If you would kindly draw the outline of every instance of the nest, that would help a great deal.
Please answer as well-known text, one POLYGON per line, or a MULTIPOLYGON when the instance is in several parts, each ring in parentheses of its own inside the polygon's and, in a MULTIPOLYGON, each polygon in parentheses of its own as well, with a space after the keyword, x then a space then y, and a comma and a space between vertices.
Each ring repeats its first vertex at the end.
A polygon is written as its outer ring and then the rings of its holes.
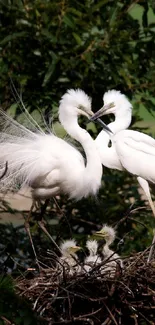
POLYGON ((155 262, 147 263, 147 252, 143 252, 124 260, 124 267, 121 271, 119 264, 113 277, 109 277, 109 273, 101 275, 100 270, 100 266, 94 266, 89 273, 74 274, 73 276, 69 276, 67 272, 63 272, 60 277, 57 269, 52 267, 43 267, 38 275, 27 270, 24 277, 18 278, 16 288, 19 295, 25 297, 30 301, 33 309, 43 320, 47 321, 47 325, 60 324, 71 324, 96 325, 100 324, 105 325, 136 325, 155 324, 155 262))

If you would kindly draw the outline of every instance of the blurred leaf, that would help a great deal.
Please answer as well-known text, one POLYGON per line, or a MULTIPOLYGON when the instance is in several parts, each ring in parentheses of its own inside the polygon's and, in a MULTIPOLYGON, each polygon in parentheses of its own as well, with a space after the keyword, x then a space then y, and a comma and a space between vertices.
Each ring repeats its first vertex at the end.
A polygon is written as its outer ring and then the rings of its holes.
POLYGON ((52 131, 55 135, 59 137, 64 138, 64 137, 66 134, 66 132, 62 126, 59 122, 55 122, 53 123, 52 124, 52 131))
POLYGON ((106 4, 109 3, 109 0, 100 0, 102 1, 98 1, 98 3, 92 7, 92 12, 94 12, 99 9, 106 4))
POLYGON ((86 129, 88 130, 86 131, 92 131, 95 135, 97 133, 97 129, 95 123, 91 122, 90 121, 87 125, 86 129))
POLYGON ((2 293, 3 291, 7 291, 11 293, 12 291, 12 293, 14 292, 13 279, 10 277, 12 276, 0 275, 0 292, 2 293))
POLYGON ((13 103, 7 110, 7 114, 13 118, 16 116, 16 110, 17 112, 18 104, 17 103, 13 103))
POLYGON ((66 15, 64 15, 63 20, 66 25, 72 28, 76 27, 75 26, 73 20, 71 19, 72 18, 66 15))
POLYGON ((17 32, 19 33, 15 33, 11 35, 6 36, 3 40, 0 41, 0 45, 4 45, 10 41, 12 41, 18 38, 21 38, 26 35, 26 32, 17 32))
POLYGON ((79 36, 79 35, 73 32, 73 35, 78 45, 81 45, 82 41, 82 40, 79 36))
POLYGON ((45 87, 51 77, 54 72, 56 68, 57 62, 58 64, 59 58, 57 57, 53 57, 52 63, 50 64, 48 69, 45 75, 42 86, 45 87))

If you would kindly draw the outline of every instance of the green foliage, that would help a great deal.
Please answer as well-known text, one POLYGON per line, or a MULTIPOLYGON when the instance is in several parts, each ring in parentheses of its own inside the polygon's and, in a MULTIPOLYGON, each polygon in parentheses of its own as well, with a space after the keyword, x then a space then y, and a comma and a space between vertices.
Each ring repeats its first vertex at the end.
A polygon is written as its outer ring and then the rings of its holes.
POLYGON ((149 19, 148 15, 153 17, 153 2, 150 1, 150 6, 142 1, 137 5, 137 1, 105 1, 88 0, 83 3, 76 1, 56 1, 38 0, 32 1, 0 1, 0 13, 1 17, 0 24, 0 71, 1 103, 7 108, 13 100, 10 88, 10 78, 21 87, 25 101, 32 110, 39 107, 50 108, 54 112, 60 98, 67 88, 74 87, 80 87, 93 96, 96 109, 101 103, 103 93, 110 88, 120 89, 132 98, 139 93, 142 102, 150 109, 154 110, 154 104, 145 95, 147 91, 150 95, 154 95, 155 78, 154 59, 154 35, 155 21, 149 19))

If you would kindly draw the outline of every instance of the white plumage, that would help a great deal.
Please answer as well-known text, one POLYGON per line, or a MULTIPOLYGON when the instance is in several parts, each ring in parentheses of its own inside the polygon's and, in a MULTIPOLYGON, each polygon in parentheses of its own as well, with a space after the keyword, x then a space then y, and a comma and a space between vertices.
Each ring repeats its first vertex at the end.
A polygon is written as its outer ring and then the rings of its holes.
POLYGON ((98 149, 102 163, 105 166, 109 168, 120 170, 124 170, 124 169, 120 160, 120 158, 116 150, 114 143, 114 136, 120 131, 128 128, 131 122, 132 112, 132 106, 125 96, 118 91, 114 90, 110 90, 104 94, 103 99, 105 105, 113 101, 114 105, 114 106, 109 109, 104 110, 103 108, 96 113, 95 114, 92 119, 94 120, 98 117, 96 116, 100 116, 108 114, 113 113, 115 117, 115 121, 108 124, 109 129, 110 128, 114 135, 111 134, 106 131, 102 130, 98 135, 95 140, 96 145, 98 149), (112 145, 108 147, 110 139, 112 141, 112 145))
POLYGON ((155 140, 151 137, 143 133, 131 130, 120 131, 121 134, 118 133, 114 138, 114 143, 122 164, 126 170, 135 175, 139 176, 152 183, 155 183, 155 173, 154 169, 155 163, 155 140))
POLYGON ((85 258, 84 263, 84 268, 86 272, 88 272, 95 266, 101 263, 101 259, 98 254, 97 252, 98 248, 98 244, 96 240, 87 240, 86 245, 87 248, 89 252, 89 255, 85 258))
POLYGON ((92 115, 90 98, 81 90, 68 90, 66 94, 61 98, 59 109, 59 120, 69 134, 82 145, 86 155, 86 163, 80 152, 66 141, 59 138, 52 134, 46 134, 40 129, 36 132, 31 131, 10 118, 2 112, 1 113, 6 122, 3 126, 3 132, 0 133, 0 163, 2 167, 8 161, 8 172, 0 183, 0 190, 15 189, 19 183, 20 186, 29 185, 32 189, 32 197, 39 199, 46 199, 61 193, 65 193, 70 197, 78 200, 89 195, 95 195, 100 187, 102 174, 102 167, 99 155, 94 142, 88 132, 80 127, 77 120, 78 115, 82 114, 88 117, 92 115))
MULTIPOLYGON (((148 182, 155 183, 155 140, 151 137, 143 133, 136 131, 130 130, 126 130, 129 126, 131 122, 132 110, 132 105, 125 96, 118 91, 114 90, 106 92, 103 98, 105 106, 113 101, 114 106, 109 109, 102 108, 93 116, 93 120, 103 115, 110 114, 114 114, 116 120, 108 125, 112 131, 113 135, 105 131, 101 131, 96 140, 96 144, 100 154, 102 164, 110 168, 121 170, 125 169, 132 174, 137 176, 137 179, 145 194, 148 200, 154 216, 155 218, 155 209, 154 205, 152 201, 149 187, 148 182), (108 144, 111 139, 112 145, 109 149, 108 144)), ((152 252, 152 248, 149 255, 148 260, 150 260, 152 252)), ((152 242, 155 243, 155 236, 152 242)))
POLYGON ((81 267, 78 262, 78 257, 76 253, 77 251, 81 249, 81 247, 79 247, 74 239, 70 239, 72 240, 67 240, 63 242, 60 246, 60 250, 62 254, 60 258, 59 257, 58 270, 62 270, 61 271, 62 274, 65 269, 65 273, 69 275, 73 275, 74 273, 78 273, 81 271, 81 267))
POLYGON ((116 234, 115 230, 111 227, 106 225, 104 225, 102 229, 94 234, 97 239, 97 240, 104 239, 105 239, 105 243, 102 247, 103 261, 105 261, 105 263, 101 268, 101 274, 104 275, 108 275, 108 277, 114 277, 116 272, 117 267, 119 264, 122 269, 123 267, 123 263, 119 255, 109 248, 109 246, 114 242, 116 235, 116 234))

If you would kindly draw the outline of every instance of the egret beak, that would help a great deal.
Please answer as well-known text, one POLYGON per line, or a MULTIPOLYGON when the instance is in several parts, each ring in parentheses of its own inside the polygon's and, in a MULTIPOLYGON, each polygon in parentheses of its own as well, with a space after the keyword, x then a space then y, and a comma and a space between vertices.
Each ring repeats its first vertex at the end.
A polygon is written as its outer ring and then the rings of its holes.
POLYGON ((94 121, 100 117, 104 115, 106 115, 110 113, 111 112, 111 108, 115 107, 114 103, 112 103, 114 102, 110 103, 106 105, 105 105, 93 115, 90 119, 93 121, 94 121))
MULTIPOLYGON (((111 133, 113 133, 107 125, 99 118, 98 117, 96 121, 96 117, 94 121, 94 116, 97 114, 94 114, 92 110, 87 110, 87 112, 81 108, 78 108, 78 115, 82 115, 87 117, 87 119, 88 117, 90 121, 93 121, 99 123, 105 131, 107 131, 111 133)), ((109 106, 112 107, 114 106, 109 106)))
POLYGON ((94 121, 93 118, 95 115, 94 113, 94 115, 91 119, 90 117, 90 120, 96 123, 98 123, 102 126, 103 130, 107 131, 112 134, 113 134, 113 133, 109 127, 99 118, 96 118, 94 121))
POLYGON ((70 248, 71 253, 74 253, 80 250, 82 248, 78 246, 74 246, 70 248))
POLYGON ((82 108, 78 108, 78 115, 82 115, 87 117, 88 118, 92 117, 94 114, 92 110, 87 110, 87 112, 84 108, 80 107, 82 108))

